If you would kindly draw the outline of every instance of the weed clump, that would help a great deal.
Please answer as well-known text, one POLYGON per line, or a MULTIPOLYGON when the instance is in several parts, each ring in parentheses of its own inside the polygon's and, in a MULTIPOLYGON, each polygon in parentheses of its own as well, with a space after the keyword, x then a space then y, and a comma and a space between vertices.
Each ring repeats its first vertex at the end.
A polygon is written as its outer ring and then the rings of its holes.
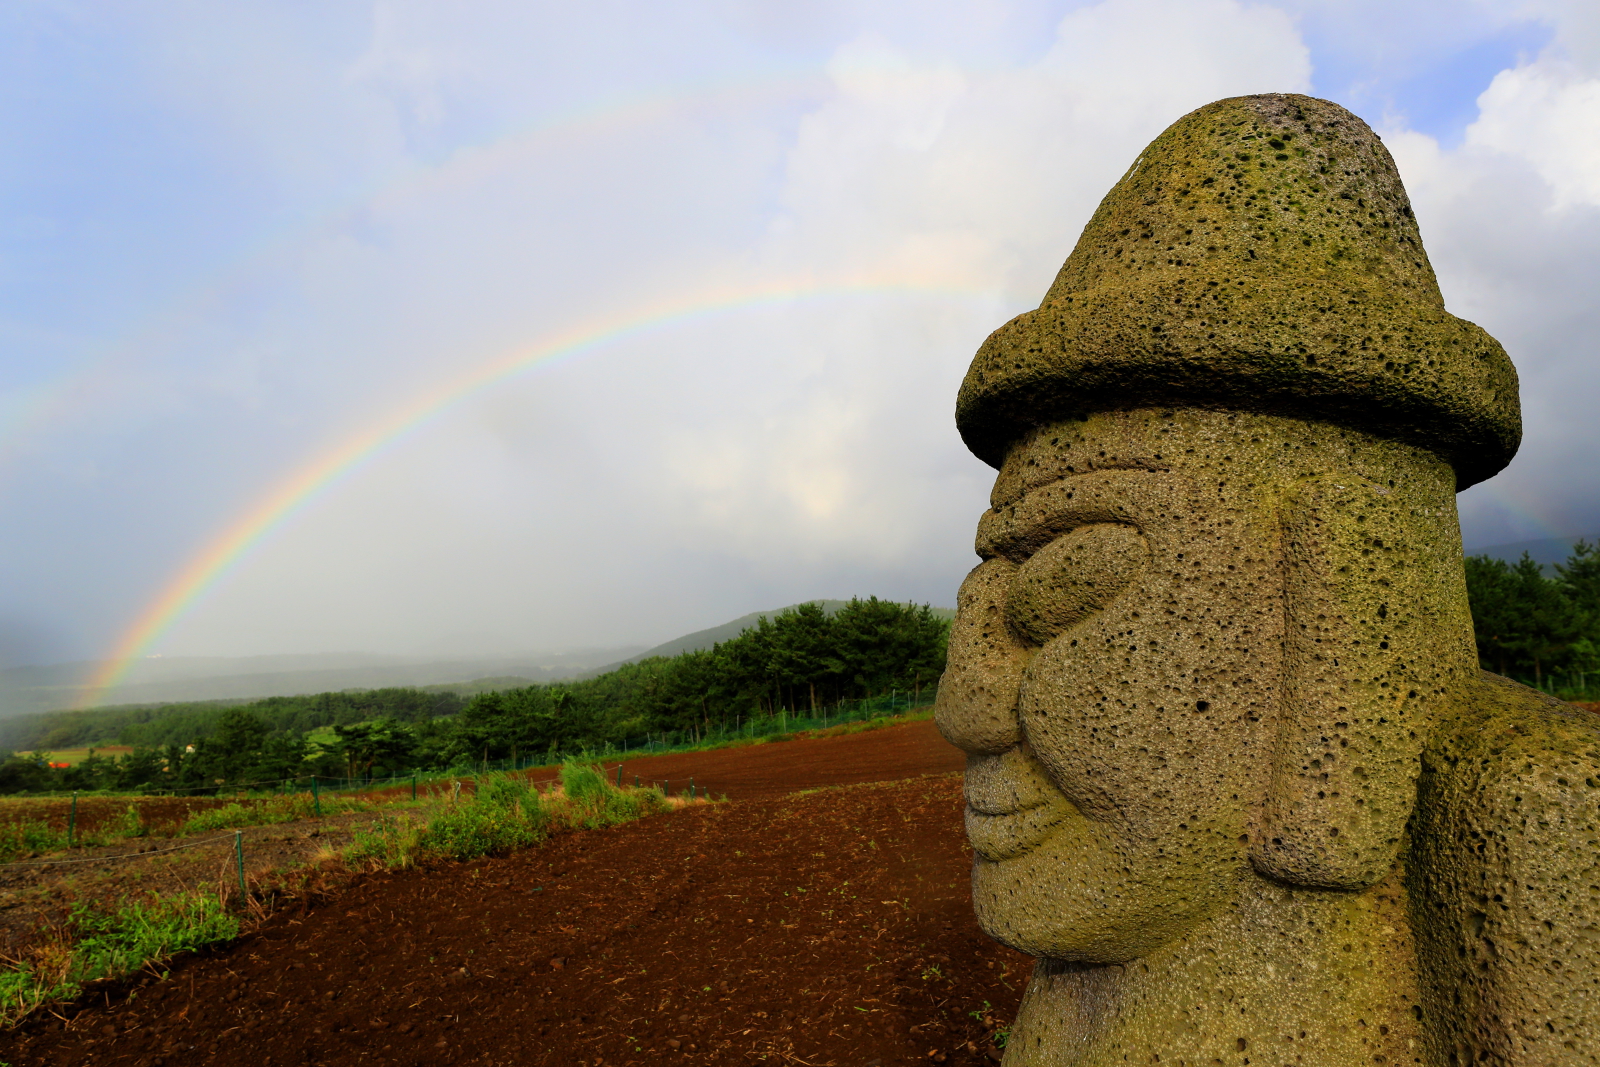
POLYGON ((625 822, 668 809, 670 805, 662 792, 654 788, 624 788, 614 785, 598 766, 577 761, 567 761, 560 769, 561 792, 558 816, 569 828, 593 828, 625 822))
POLYGON ((342 858, 348 865, 399 868, 410 867, 424 832, 423 827, 410 818, 383 814, 376 821, 355 830, 352 842, 342 851, 342 858))
POLYGON ((10 1025, 41 1003, 75 998, 87 982, 126 975, 148 964, 183 952, 234 939, 239 933, 239 920, 228 912, 216 894, 200 892, 144 902, 123 902, 108 911, 78 903, 56 939, 30 950, 28 956, 0 974, 0 1025, 10 1025))
POLYGON ((476 792, 467 796, 455 795, 445 808, 433 817, 417 839, 416 848, 427 855, 447 859, 469 859, 532 844, 544 835, 547 819, 539 794, 526 780, 502 774, 491 774, 480 778, 476 792))
POLYGON ((19 821, 0 824, 0 862, 7 862, 19 857, 38 854, 66 848, 68 843, 66 831, 56 829, 42 821, 19 821))
POLYGON ((439 859, 468 859, 525 847, 561 830, 609 826, 666 810, 671 806, 660 790, 624 788, 614 785, 597 765, 568 760, 560 769, 560 790, 542 793, 525 779, 494 773, 480 778, 474 795, 453 795, 444 810, 433 816, 418 836, 416 847, 420 852, 439 859))

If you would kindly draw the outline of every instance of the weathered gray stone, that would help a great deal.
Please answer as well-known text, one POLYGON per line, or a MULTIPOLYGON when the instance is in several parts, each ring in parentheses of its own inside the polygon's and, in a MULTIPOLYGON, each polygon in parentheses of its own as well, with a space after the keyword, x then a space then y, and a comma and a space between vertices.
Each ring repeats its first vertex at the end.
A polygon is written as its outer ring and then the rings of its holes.
POLYGON ((1007 1064, 1141 1065, 1578 1064, 1596 1059, 1600 1001, 1600 734, 1590 715, 1477 670, 1453 494, 1508 463, 1520 436, 1515 373, 1492 337, 1445 312, 1392 160, 1361 120, 1325 100, 1274 95, 1220 101, 1183 118, 1154 142, 1100 207, 1040 308, 995 331, 962 386, 957 419, 972 450, 1000 468, 990 508, 978 525, 979 566, 963 584, 937 716, 942 731, 970 754, 966 786, 977 914, 992 936, 1040 959, 1006 1054, 1007 1064))

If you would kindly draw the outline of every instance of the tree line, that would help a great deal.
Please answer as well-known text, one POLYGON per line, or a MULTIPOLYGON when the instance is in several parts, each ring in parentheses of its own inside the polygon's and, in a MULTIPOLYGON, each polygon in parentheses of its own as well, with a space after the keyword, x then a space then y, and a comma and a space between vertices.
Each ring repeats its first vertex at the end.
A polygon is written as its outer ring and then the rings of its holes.
POLYGON ((33 737, 48 736, 51 748, 114 743, 133 746, 133 753, 115 757, 94 756, 71 768, 52 768, 38 753, 10 754, 0 761, 0 793, 77 789, 198 791, 312 775, 356 777, 443 770, 484 760, 521 759, 593 750, 660 733, 686 739, 737 728, 748 719, 815 714, 847 702, 902 692, 916 698, 935 685, 943 670, 949 623, 926 605, 906 605, 872 598, 854 599, 831 614, 815 603, 788 609, 709 649, 636 662, 588 679, 483 692, 466 699, 450 692, 397 689, 272 698, 234 706, 180 705, 158 710, 92 709, 33 724, 33 737))
POLYGON ((457 714, 467 699, 442 687, 357 690, 262 698, 253 701, 185 702, 145 706, 124 706, 55 711, 18 716, 0 722, 0 748, 13 751, 55 750, 112 744, 151 748, 188 744, 217 732, 226 712, 242 708, 269 730, 307 733, 320 728, 387 717, 405 722, 457 714))
POLYGON ((1572 675, 1600 669, 1600 545, 1579 540, 1564 563, 1554 565, 1554 575, 1546 575, 1543 567, 1525 552, 1516 563, 1481 555, 1466 558, 1467 585, 1480 662, 1484 669, 1543 687, 1552 674, 1572 675))

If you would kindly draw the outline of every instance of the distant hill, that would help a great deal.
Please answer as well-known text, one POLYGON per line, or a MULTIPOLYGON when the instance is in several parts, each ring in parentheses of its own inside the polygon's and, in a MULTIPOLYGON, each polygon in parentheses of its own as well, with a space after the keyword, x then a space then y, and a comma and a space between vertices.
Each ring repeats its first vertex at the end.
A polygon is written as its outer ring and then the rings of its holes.
MULTIPOLYGON (((718 626, 691 633, 664 643, 622 662, 635 662, 654 657, 671 657, 687 652, 704 650, 736 637, 745 630, 755 626, 761 617, 771 619, 784 611, 801 606, 797 604, 776 609, 752 613, 718 626)), ((805 602, 819 605, 831 616, 847 605, 849 601, 825 599, 805 602)), ((954 617, 955 608, 932 608, 935 616, 948 619, 954 617)))
MULTIPOLYGON (((594 674, 638 651, 636 645, 562 653, 530 653, 519 656, 444 659, 355 653, 245 657, 168 657, 138 661, 102 704, 141 705, 195 701, 233 701, 324 692, 404 686, 470 686, 472 679, 517 679, 517 684, 526 685, 594 674)), ((0 671, 0 717, 57 709, 72 705, 80 687, 99 665, 83 662, 44 666, 23 666, 0 671)))
MULTIPOLYGON (((591 677, 625 663, 704 649, 737 636, 763 616, 774 617, 788 607, 752 613, 718 626, 677 637, 645 651, 627 647, 476 658, 435 659, 362 653, 342 653, 241 657, 164 657, 138 661, 100 706, 140 706, 199 701, 236 702, 274 696, 292 696, 345 690, 410 687, 470 694, 591 677)), ((77 698, 78 687, 96 671, 98 663, 82 662, 45 666, 21 666, 0 671, 0 718, 66 708, 77 698)), ((817 600, 830 615, 847 604, 845 600, 817 600)), ((953 618, 954 609, 933 608, 938 617, 953 618)))
POLYGON ((1467 550, 1466 555, 1485 555, 1512 563, 1517 562, 1525 551, 1536 562, 1541 564, 1546 575, 1554 576, 1554 564, 1565 563, 1570 556, 1574 545, 1578 540, 1586 540, 1592 543, 1600 540, 1600 534, 1583 537, 1538 539, 1498 544, 1467 550))

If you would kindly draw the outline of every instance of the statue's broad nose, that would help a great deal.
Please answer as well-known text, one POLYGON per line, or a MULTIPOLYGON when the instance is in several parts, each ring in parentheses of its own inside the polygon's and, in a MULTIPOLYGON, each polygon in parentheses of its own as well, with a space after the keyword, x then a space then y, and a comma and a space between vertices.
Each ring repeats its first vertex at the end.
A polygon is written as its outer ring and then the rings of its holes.
POLYGON ((1018 568, 1006 559, 989 559, 971 572, 958 593, 958 613, 951 630, 946 670, 939 688, 935 718, 942 735, 953 744, 972 754, 1001 752, 1018 743, 1021 735, 1016 713, 1017 699, 1029 648, 1013 631, 1006 617, 1006 592, 1018 568))

